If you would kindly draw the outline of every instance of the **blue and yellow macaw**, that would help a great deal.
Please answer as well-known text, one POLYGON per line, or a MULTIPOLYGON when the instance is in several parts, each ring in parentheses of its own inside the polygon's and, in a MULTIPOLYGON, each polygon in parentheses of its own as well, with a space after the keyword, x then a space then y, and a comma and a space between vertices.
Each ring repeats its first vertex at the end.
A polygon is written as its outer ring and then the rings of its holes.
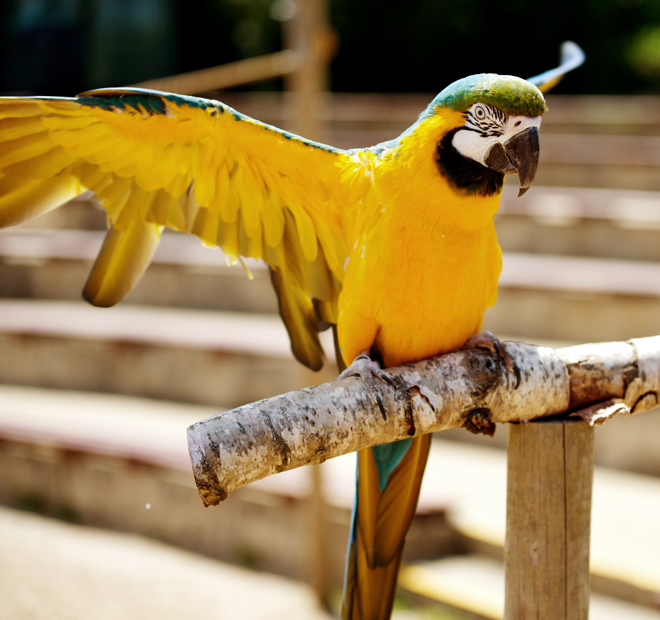
MULTIPOLYGON (((267 262, 295 357, 313 370, 322 367, 323 353, 317 333, 331 325, 336 327, 340 363, 369 381, 374 397, 386 416, 375 378, 389 379, 374 360, 386 367, 421 359, 459 348, 480 330, 484 311, 495 302, 502 257, 493 225, 505 174, 518 173, 522 193, 531 185, 537 168, 539 145, 538 131, 546 105, 541 92, 583 61, 580 49, 565 43, 562 66, 530 80, 490 74, 475 75, 451 84, 433 100, 417 122, 397 139, 366 149, 343 150, 312 142, 244 116, 219 102, 139 89, 107 89, 91 91, 74 98, 25 97, 0 99, 0 227, 16 224, 46 212, 91 189, 107 211, 109 231, 83 291, 84 298, 96 306, 112 306, 133 288, 151 261, 164 227, 196 235, 205 245, 221 248, 234 262, 247 256, 267 262)), ((374 620, 390 616, 405 534, 413 518, 430 443, 429 435, 364 450, 358 456, 357 498, 348 555, 343 618, 374 620)))

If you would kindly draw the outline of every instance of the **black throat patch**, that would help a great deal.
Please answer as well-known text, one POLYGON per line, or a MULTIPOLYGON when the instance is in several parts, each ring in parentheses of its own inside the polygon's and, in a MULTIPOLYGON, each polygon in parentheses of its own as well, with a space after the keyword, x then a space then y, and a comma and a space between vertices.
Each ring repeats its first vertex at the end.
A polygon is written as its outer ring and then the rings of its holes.
POLYGON ((463 127, 450 130, 440 141, 437 146, 435 158, 437 166, 441 174, 457 192, 470 195, 491 196, 498 194, 502 191, 504 180, 504 174, 488 168, 473 160, 464 157, 451 145, 454 134, 463 127))

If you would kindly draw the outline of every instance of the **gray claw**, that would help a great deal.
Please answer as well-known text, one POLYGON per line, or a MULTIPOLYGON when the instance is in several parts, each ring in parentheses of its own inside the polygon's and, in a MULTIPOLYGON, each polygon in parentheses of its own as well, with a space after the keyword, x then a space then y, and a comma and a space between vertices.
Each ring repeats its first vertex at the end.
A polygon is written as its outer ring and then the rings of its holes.
POLYGON ((378 363, 370 358, 367 354, 359 354, 353 361, 350 366, 339 375, 339 380, 351 376, 359 376, 367 386, 371 394, 373 401, 377 404, 384 419, 387 419, 384 405, 381 396, 381 392, 375 380, 377 378, 392 387, 396 387, 391 377, 381 369, 378 363))

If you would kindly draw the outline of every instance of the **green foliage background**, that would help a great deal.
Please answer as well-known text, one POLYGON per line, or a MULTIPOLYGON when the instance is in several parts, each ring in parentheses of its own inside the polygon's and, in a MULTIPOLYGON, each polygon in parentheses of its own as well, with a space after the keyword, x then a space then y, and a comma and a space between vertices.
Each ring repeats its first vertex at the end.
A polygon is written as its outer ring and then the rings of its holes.
MULTIPOLYGON (((556 0, 550 4, 526 0, 330 0, 331 21, 339 36, 340 46, 332 65, 332 88, 336 91, 375 92, 434 92, 455 79, 477 72, 507 73, 528 77, 556 65, 559 42, 571 38, 586 50, 589 65, 565 79, 557 92, 604 94, 654 93, 660 91, 660 0, 556 0)), ((66 0, 6 0, 0 4, 0 92, 8 93, 72 94, 92 87, 115 86, 210 66, 282 49, 281 22, 276 20, 289 0, 66 0)), ((275 81, 257 88, 278 88, 282 85, 275 81)))

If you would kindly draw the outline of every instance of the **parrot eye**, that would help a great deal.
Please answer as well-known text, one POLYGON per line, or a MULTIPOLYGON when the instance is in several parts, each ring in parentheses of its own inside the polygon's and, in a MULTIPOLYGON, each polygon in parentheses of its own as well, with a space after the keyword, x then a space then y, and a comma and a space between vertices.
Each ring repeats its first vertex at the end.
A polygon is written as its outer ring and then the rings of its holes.
POLYGON ((485 137, 501 135, 504 131, 508 119, 506 114, 496 107, 481 103, 476 103, 467 111, 465 126, 469 129, 477 132, 485 137))

